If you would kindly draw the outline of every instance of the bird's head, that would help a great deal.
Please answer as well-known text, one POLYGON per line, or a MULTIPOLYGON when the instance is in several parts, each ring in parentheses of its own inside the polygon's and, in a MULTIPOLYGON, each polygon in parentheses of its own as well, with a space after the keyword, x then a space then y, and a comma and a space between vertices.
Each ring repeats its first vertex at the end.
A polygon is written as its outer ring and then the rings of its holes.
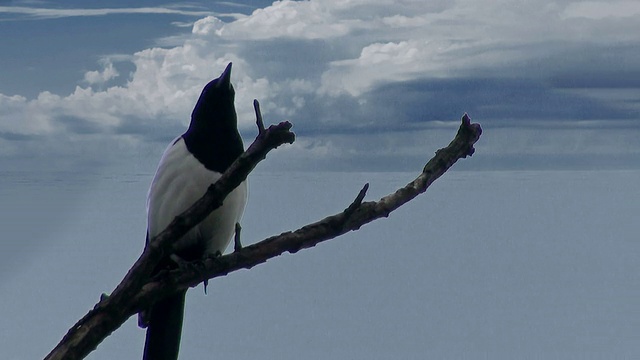
POLYGON ((217 78, 209 82, 204 88, 192 113, 191 122, 188 129, 182 136, 188 149, 207 169, 222 172, 243 152, 243 143, 237 128, 237 116, 234 105, 235 92, 230 81, 232 63, 229 63, 223 73, 217 78))
POLYGON ((212 131, 226 129, 237 129, 237 117, 234 105, 235 92, 230 80, 231 74, 232 63, 229 63, 221 75, 217 78, 209 82, 204 88, 196 104, 192 113, 190 129, 195 126, 195 130, 207 130, 212 131))

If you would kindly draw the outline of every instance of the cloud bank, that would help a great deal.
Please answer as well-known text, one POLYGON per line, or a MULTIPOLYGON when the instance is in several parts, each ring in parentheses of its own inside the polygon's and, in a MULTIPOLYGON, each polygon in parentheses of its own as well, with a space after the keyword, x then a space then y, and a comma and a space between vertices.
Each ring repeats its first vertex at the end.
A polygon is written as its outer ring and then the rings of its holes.
POLYGON ((187 126, 192 108, 204 84, 217 75, 229 61, 235 62, 233 76, 241 130, 249 137, 253 130, 252 99, 259 98, 267 121, 293 120, 300 140, 283 153, 281 162, 299 168, 314 162, 333 169, 414 167, 451 138, 464 111, 488 128, 476 154, 491 164, 541 163, 560 156, 565 161, 590 158, 604 162, 615 157, 625 166, 637 166, 640 146, 636 140, 639 133, 640 89, 640 23, 630 20, 640 12, 635 2, 559 1, 555 2, 471 1, 401 1, 315 0, 307 1, 280 1, 250 14, 226 18, 208 14, 193 23, 191 34, 180 38, 177 46, 144 49, 126 56, 103 56, 98 69, 86 72, 71 95, 43 92, 34 99, 0 93, 0 157, 41 154, 92 159, 105 158, 104 148, 114 161, 131 152, 151 156, 187 126), (128 74, 118 70, 126 65, 135 69, 128 74))

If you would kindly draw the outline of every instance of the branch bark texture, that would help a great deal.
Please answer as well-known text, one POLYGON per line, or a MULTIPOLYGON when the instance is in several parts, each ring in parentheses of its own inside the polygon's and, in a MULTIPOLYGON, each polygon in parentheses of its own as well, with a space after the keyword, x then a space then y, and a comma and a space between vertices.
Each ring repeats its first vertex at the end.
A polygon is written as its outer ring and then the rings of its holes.
POLYGON ((153 279, 148 278, 157 261, 170 252, 173 239, 177 239, 202 220, 219 205, 227 194, 245 179, 248 174, 269 151, 282 144, 294 142, 294 135, 289 131, 291 126, 286 122, 264 129, 256 102, 259 133, 257 139, 237 161, 228 169, 220 180, 211 186, 204 197, 188 210, 176 218, 169 227, 149 243, 155 245, 148 247, 110 297, 103 299, 71 329, 58 345, 45 359, 81 359, 96 348, 101 341, 130 317, 157 300, 181 289, 195 286, 205 280, 226 275, 240 269, 248 269, 286 252, 293 253, 357 229, 373 220, 387 216, 393 211, 423 192, 458 160, 473 155, 474 147, 482 132, 480 124, 472 124, 470 118, 465 114, 457 134, 448 146, 437 151, 435 155, 425 166, 417 178, 403 187, 377 201, 363 202, 369 184, 364 186, 351 204, 343 211, 294 231, 287 232, 269 238, 224 256, 195 262, 190 266, 172 271, 153 279))

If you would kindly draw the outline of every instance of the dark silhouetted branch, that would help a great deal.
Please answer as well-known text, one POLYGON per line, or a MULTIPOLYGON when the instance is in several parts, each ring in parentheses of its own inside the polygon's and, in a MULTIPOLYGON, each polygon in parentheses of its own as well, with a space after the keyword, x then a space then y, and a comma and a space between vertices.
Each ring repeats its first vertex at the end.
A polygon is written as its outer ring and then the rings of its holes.
POLYGON ((101 341, 131 316, 131 300, 140 292, 143 285, 149 281, 149 277, 155 267, 164 256, 171 253, 171 247, 174 239, 178 239, 203 220, 213 211, 220 206, 225 197, 242 182, 261 160, 265 158, 268 152, 285 143, 294 143, 295 135, 290 130, 292 126, 289 122, 282 122, 265 130, 257 101, 255 101, 257 122, 259 134, 251 145, 230 167, 217 182, 210 186, 204 196, 183 213, 176 217, 165 230, 149 241, 143 253, 110 296, 103 296, 98 304, 69 330, 63 339, 45 359, 50 360, 62 360, 81 359, 94 350, 101 341))
POLYGON ((475 150, 473 146, 479 138, 482 131, 479 124, 472 124, 469 117, 465 114, 462 119, 462 123, 455 138, 448 146, 437 151, 435 156, 425 165, 421 174, 413 181, 393 193, 373 202, 362 202, 369 185, 366 183, 353 202, 342 212, 291 232, 286 232, 245 247, 233 253, 220 257, 207 259, 199 262, 192 269, 181 269, 173 271, 163 278, 147 284, 133 301, 143 305, 155 299, 169 295, 177 290, 195 286, 205 280, 226 275, 231 272, 244 268, 249 269, 285 252, 294 253, 302 249, 310 248, 323 241, 328 240, 357 229, 366 224, 381 217, 386 217, 393 211, 426 190, 432 183, 449 169, 459 159, 472 155, 475 150))
POLYGON ((482 132, 480 125, 472 123, 466 113, 456 136, 448 146, 437 151, 435 156, 427 163, 418 177, 407 185, 377 201, 363 202, 368 187, 367 183, 353 201, 344 211, 291 232, 286 232, 245 247, 225 256, 198 261, 189 266, 165 273, 154 279, 149 280, 148 276, 159 259, 170 251, 171 242, 181 236, 207 216, 224 198, 231 190, 241 183, 260 160, 264 159, 268 151, 282 144, 294 142, 294 135, 289 130, 291 126, 288 122, 264 129, 257 101, 255 105, 259 135, 249 148, 194 206, 176 218, 169 227, 150 242, 153 246, 148 246, 144 253, 110 297, 105 297, 82 319, 75 325, 46 359, 81 359, 94 349, 101 341, 130 317, 159 299, 179 290, 195 286, 203 281, 224 275, 243 268, 249 269, 285 252, 293 253, 354 230, 376 219, 387 216, 393 211, 423 192, 458 160, 474 154, 474 146, 482 132))

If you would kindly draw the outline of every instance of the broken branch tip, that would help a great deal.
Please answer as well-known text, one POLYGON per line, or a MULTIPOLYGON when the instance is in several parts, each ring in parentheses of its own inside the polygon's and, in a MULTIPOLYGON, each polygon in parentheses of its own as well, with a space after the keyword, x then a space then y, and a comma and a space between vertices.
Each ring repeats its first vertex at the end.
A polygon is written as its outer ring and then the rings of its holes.
POLYGON ((260 107, 259 101, 256 99, 254 99, 253 103, 256 116, 256 123, 260 134, 264 133, 265 129, 260 107))

